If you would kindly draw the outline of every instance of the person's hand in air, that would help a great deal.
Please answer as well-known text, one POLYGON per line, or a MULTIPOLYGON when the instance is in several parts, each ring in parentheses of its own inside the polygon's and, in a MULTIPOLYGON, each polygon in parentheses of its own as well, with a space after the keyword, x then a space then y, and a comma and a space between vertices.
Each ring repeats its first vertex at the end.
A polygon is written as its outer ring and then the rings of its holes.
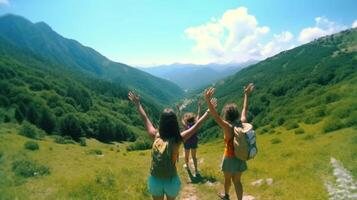
POLYGON ((212 98, 210 101, 211 103, 214 107, 215 109, 217 107, 218 101, 216 98, 212 98))
POLYGON ((206 89, 205 93, 205 97, 206 101, 210 101, 215 91, 215 88, 211 87, 207 89, 206 89))
POLYGON ((136 94, 134 92, 130 91, 128 94, 128 97, 131 102, 133 102, 137 107, 140 103, 140 97, 136 94))
POLYGON ((244 87, 244 92, 245 94, 249 94, 253 91, 254 87, 254 84, 253 83, 249 83, 248 85, 244 87))

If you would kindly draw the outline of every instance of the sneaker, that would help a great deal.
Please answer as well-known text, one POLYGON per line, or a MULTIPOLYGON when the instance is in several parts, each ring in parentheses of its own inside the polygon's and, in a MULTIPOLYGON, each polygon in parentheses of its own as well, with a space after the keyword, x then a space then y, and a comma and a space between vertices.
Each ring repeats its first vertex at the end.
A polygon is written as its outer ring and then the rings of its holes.
POLYGON ((201 175, 198 170, 197 172, 196 170, 195 177, 201 177, 201 175))

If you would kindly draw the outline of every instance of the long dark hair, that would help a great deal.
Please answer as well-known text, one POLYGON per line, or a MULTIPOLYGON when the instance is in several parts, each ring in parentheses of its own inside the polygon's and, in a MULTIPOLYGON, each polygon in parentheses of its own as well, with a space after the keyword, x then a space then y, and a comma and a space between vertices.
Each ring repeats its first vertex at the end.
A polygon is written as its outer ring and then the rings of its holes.
POLYGON ((159 122, 159 132, 161 139, 165 140, 172 139, 177 143, 181 141, 182 141, 182 136, 181 138, 179 126, 176 114, 175 113, 172 109, 166 108, 161 114, 159 122))

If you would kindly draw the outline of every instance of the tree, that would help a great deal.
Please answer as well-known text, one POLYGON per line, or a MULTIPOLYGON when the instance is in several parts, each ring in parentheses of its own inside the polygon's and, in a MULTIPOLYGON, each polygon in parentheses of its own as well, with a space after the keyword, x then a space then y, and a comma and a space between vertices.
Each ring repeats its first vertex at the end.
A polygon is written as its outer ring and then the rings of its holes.
POLYGON ((24 119, 25 118, 23 113, 22 112, 19 107, 16 107, 15 112, 15 120, 16 118, 17 122, 22 123, 22 122, 24 119))
POLYGON ((62 134, 63 135, 67 135, 72 137, 73 139, 78 141, 81 136, 82 138, 82 131, 80 122, 77 117, 73 114, 69 113, 71 114, 66 114, 62 119, 60 125, 60 131, 62 134))
POLYGON ((39 126, 48 133, 52 133, 55 128, 57 123, 56 118, 52 112, 46 107, 43 107, 41 110, 41 116, 39 122, 39 126))

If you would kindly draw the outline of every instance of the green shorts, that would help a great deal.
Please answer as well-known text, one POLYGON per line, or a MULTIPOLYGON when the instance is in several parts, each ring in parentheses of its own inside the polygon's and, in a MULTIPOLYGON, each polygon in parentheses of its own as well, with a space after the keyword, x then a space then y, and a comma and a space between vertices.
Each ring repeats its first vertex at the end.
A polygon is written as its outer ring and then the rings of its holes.
POLYGON ((165 194, 170 197, 176 197, 179 193, 181 184, 180 180, 178 176, 176 176, 170 179, 163 179, 157 178, 151 175, 150 175, 148 179, 148 185, 149 193, 153 196, 161 197, 162 196, 165 194))
POLYGON ((241 160, 236 157, 223 157, 221 169, 224 172, 232 173, 234 174, 239 172, 243 172, 247 170, 247 166, 246 161, 241 160))

